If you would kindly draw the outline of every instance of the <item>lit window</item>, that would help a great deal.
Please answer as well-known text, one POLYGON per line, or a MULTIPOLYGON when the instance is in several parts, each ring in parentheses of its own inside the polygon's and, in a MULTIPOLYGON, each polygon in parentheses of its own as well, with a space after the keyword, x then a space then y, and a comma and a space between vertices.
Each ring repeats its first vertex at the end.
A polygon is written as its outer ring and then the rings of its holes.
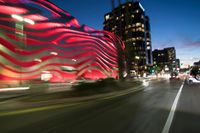
POLYGON ((137 38, 132 38, 132 41, 135 41, 136 39, 137 38))
POLYGON ((141 23, 136 23, 136 26, 141 26, 141 23))
POLYGON ((144 28, 144 24, 142 24, 142 28, 144 28))

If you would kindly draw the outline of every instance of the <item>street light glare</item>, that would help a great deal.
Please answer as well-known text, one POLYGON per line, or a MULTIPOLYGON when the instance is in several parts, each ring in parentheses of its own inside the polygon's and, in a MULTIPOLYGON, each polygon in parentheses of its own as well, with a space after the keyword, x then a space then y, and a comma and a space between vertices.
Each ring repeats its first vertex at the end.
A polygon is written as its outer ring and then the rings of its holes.
POLYGON ((43 62, 41 61, 43 60, 37 58, 35 59, 33 60, 40 63, 43 62))
POLYGON ((24 20, 23 17, 22 17, 18 15, 13 14, 10 16, 13 16, 11 17, 20 21, 23 21, 24 20))
POLYGON ((36 24, 35 23, 33 20, 26 18, 24 18, 24 22, 26 22, 32 25, 36 24))
POLYGON ((49 54, 54 55, 55 55, 55 56, 59 54, 56 52, 52 52, 49 54))
POLYGON ((26 18, 21 17, 20 15, 12 14, 11 17, 17 20, 22 22, 23 21, 32 25, 36 24, 35 23, 33 20, 26 18))

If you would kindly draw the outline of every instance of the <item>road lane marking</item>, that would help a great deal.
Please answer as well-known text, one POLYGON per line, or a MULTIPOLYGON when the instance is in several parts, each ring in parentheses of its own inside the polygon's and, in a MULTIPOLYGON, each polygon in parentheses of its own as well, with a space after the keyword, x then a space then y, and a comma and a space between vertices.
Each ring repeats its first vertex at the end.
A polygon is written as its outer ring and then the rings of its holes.
POLYGON ((0 117, 5 116, 9 116, 22 114, 35 112, 48 110, 53 109, 57 109, 65 107, 69 107, 81 104, 82 103, 71 103, 73 104, 61 105, 63 104, 58 105, 54 105, 42 107, 38 107, 34 108, 21 110, 8 112, 0 113, 0 117))
POLYGON ((176 109, 178 101, 180 97, 182 90, 184 86, 184 83, 186 82, 183 82, 177 94, 175 99, 171 108, 170 113, 168 117, 164 127, 162 133, 169 133, 169 132, 173 119, 176 109))

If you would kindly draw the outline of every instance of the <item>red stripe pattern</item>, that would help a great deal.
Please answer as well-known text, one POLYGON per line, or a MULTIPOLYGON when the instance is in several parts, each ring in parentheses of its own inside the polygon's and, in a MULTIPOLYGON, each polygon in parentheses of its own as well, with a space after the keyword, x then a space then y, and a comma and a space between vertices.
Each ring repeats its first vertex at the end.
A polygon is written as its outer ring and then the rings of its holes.
POLYGON ((91 79, 96 80, 102 78, 109 78, 107 77, 119 78, 119 61, 124 63, 124 57, 122 53, 119 59, 119 51, 124 51, 124 44, 118 37, 106 31, 96 30, 84 25, 80 25, 76 19, 67 12, 57 7, 52 3, 47 0, 0 0, 0 29, 1 27, 0 36, 0 83, 19 81, 41 80, 43 75, 50 75, 48 80, 51 82, 63 82, 72 81, 80 79, 91 79), (24 21, 21 22, 10 16, 14 14, 22 17, 24 21), (34 21, 34 24, 29 24, 24 20, 27 19, 34 21))

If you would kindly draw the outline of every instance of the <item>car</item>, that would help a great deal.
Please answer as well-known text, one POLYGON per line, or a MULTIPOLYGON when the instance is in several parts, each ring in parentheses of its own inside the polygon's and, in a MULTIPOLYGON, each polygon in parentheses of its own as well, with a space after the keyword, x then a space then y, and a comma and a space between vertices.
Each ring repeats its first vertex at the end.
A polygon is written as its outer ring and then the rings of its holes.
POLYGON ((200 83, 200 67, 195 67, 193 68, 192 68, 188 77, 187 76, 187 80, 188 84, 199 83, 200 83))

